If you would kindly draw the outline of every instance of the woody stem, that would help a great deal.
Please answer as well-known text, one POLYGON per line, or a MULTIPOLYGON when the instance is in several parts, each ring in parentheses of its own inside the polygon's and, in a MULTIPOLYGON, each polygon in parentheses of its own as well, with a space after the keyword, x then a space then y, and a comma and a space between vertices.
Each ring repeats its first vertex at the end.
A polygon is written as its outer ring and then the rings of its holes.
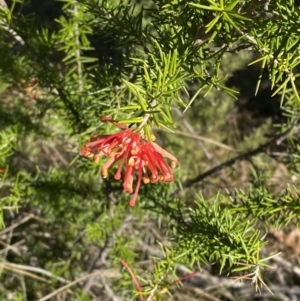
MULTIPOLYGON (((151 115, 150 113, 146 113, 143 117, 141 122, 137 128, 137 131, 139 131, 147 124, 148 120, 149 119, 151 115)), ((154 100, 150 103, 149 108, 150 106, 150 110, 151 112, 152 108, 156 106, 156 99, 152 99, 154 100)))

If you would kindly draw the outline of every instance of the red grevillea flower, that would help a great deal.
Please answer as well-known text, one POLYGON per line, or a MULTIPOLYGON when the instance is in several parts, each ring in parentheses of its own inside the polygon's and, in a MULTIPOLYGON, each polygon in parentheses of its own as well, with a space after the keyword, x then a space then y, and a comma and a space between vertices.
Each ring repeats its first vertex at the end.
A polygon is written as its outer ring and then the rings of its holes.
POLYGON ((101 157, 105 156, 109 158, 101 169, 101 174, 104 179, 108 176, 108 170, 113 167, 116 162, 120 163, 114 177, 117 180, 121 180, 123 167, 125 168, 125 173, 123 183, 123 187, 124 191, 131 194, 133 190, 134 174, 137 173, 137 180, 133 196, 130 201, 130 206, 135 206, 137 197, 142 180, 144 184, 162 181, 168 183, 173 181, 173 172, 171 168, 175 168, 178 163, 177 159, 172 155, 155 143, 146 139, 140 132, 136 132, 108 117, 104 117, 101 121, 108 121, 113 123, 123 131, 109 135, 96 135, 92 137, 90 141, 82 147, 80 151, 81 155, 92 158, 95 162, 99 162, 101 157), (163 157, 165 157, 171 160, 170 167, 163 157))

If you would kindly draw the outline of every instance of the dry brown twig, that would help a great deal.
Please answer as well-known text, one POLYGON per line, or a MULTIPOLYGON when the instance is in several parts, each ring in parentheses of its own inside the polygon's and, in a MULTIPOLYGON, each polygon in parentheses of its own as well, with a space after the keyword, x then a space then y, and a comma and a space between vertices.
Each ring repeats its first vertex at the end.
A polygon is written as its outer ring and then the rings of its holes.
POLYGON ((67 283, 71 282, 61 277, 57 276, 52 273, 45 270, 41 268, 30 266, 18 264, 11 263, 3 261, 4 262, 0 262, 0 267, 4 268, 4 269, 13 271, 17 272, 21 274, 27 275, 33 278, 48 282, 48 280, 47 280, 36 275, 36 274, 40 274, 46 276, 50 278, 53 278, 63 283, 67 283))
MULTIPOLYGON (((79 283, 86 280, 91 277, 93 277, 96 275, 101 275, 101 271, 96 271, 96 272, 83 276, 82 277, 75 280, 60 288, 49 294, 38 300, 39 301, 44 301, 48 300, 53 297, 65 291, 73 286, 74 286, 79 283)), ((102 275, 103 277, 103 274, 102 275)))
POLYGON ((12 272, 16 274, 23 275, 30 277, 30 278, 38 280, 42 282, 50 283, 50 281, 42 277, 38 276, 35 274, 18 268, 13 265, 8 264, 10 263, 4 262, 0 262, 0 266, 2 270, 5 270, 9 272, 12 272))
POLYGON ((17 248, 19 247, 27 241, 25 239, 21 239, 21 240, 11 245, 4 242, 5 241, 0 241, 0 244, 4 246, 5 248, 0 251, 0 255, 3 254, 7 254, 8 251, 11 251, 15 253, 16 255, 21 256, 21 253, 19 249, 17 248))
MULTIPOLYGON (((262 280, 260 270, 261 269, 259 265, 249 265, 251 268, 251 266, 253 267, 253 271, 252 272, 245 275, 240 276, 236 276, 232 277, 233 279, 238 280, 242 280, 246 279, 251 280, 251 284, 254 284, 257 291, 261 294, 260 283, 267 289, 270 294, 274 295, 270 288, 268 287, 266 283, 262 280)), ((239 263, 241 264, 239 265, 245 265, 243 264, 239 263)))
POLYGON ((10 226, 1 231, 0 232, 0 236, 2 236, 7 233, 13 230, 18 227, 22 224, 30 220, 30 219, 35 218, 35 215, 33 214, 29 214, 20 220, 16 222, 10 226))

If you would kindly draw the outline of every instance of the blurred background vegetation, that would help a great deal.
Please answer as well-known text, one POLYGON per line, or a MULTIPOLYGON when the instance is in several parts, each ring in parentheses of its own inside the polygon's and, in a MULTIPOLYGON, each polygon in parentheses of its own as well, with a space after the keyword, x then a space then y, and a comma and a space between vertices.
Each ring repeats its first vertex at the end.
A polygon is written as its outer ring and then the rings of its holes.
POLYGON ((0 300, 26 300, 80 301, 97 300, 300 300, 299 195, 298 188, 300 181, 298 68, 299 60, 299 5, 298 1, 218 0, 173 1, 77 0, 0 0, 0 207, 1 211, 0 250, 0 300), (177 157, 180 163, 174 172, 175 180, 170 184, 150 184, 141 187, 136 208, 128 207, 129 196, 124 193, 120 182, 101 178, 99 172, 101 165, 79 156, 79 149, 95 133, 112 133, 116 130, 112 125, 100 123, 101 116, 107 115, 127 123, 138 124, 149 111, 151 116, 147 125, 154 133, 159 144, 177 157), (159 73, 174 81, 171 88, 163 85, 159 73), (141 285, 141 292, 124 264, 124 259, 141 285), (151 99, 155 96, 160 103, 152 112, 151 99), (164 62, 174 59, 173 72, 164 62))

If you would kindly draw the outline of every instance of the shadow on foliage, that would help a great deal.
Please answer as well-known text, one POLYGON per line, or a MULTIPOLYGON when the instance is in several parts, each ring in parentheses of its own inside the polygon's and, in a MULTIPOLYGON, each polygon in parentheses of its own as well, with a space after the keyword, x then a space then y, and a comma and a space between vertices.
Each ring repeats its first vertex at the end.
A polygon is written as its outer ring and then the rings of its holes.
POLYGON ((282 111, 280 108, 280 99, 277 95, 272 97, 273 92, 275 92, 271 90, 271 84, 268 73, 265 70, 262 75, 260 87, 256 96, 255 95, 255 91, 257 82, 259 78, 260 68, 260 64, 254 64, 238 70, 234 72, 232 76, 228 79, 227 84, 229 88, 236 88, 240 92, 238 98, 236 102, 236 107, 237 111, 244 115, 250 114, 251 118, 256 120, 258 126, 267 118, 271 118, 275 121, 278 121, 282 116, 282 111))

